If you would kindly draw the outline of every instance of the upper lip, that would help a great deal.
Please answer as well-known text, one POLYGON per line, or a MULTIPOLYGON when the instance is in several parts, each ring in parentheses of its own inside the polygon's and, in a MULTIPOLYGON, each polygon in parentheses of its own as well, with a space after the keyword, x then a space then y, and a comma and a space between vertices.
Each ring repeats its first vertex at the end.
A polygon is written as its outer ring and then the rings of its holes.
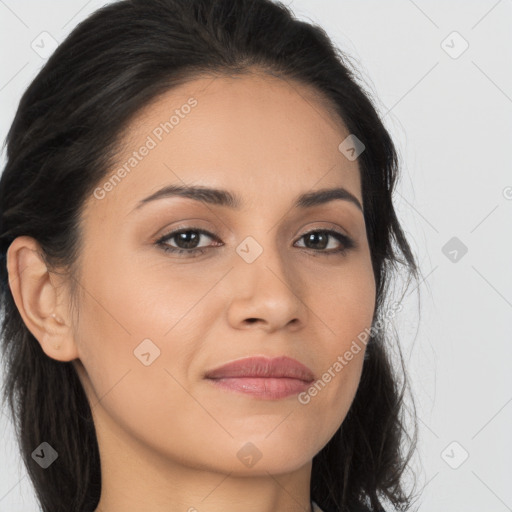
POLYGON ((285 356, 270 358, 262 356, 256 356, 254 357, 247 357, 233 361, 208 371, 205 375, 206 378, 214 379, 238 377, 269 377, 280 378, 285 377, 299 379, 310 383, 314 378, 313 372, 307 366, 292 358, 285 356))

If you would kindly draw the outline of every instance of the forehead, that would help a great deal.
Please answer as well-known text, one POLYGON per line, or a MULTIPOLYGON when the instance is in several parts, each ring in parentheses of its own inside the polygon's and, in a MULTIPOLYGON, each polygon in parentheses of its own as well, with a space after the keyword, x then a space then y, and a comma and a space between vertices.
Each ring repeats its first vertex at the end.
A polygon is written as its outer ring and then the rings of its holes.
POLYGON ((121 138, 122 144, 116 162, 99 187, 115 176, 104 199, 91 206, 99 211, 106 208, 126 215, 143 197, 168 184, 196 184, 233 190, 254 205, 290 200, 309 190, 337 186, 345 187, 362 202, 358 163, 347 159, 337 147, 349 134, 341 119, 328 107, 328 103, 312 88, 289 80, 266 75, 250 74, 233 77, 203 77, 192 80, 162 94, 138 113, 132 120, 121 138))

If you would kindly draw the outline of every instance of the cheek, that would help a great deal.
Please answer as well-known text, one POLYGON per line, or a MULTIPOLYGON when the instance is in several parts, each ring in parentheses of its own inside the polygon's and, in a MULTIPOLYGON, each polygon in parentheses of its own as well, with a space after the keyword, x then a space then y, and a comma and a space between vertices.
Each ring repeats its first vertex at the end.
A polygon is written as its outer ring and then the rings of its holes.
MULTIPOLYGON (((153 279, 141 263, 135 264, 131 258, 120 255, 116 258, 104 255, 101 266, 89 266, 84 269, 83 280, 86 290, 81 301, 77 332, 80 357, 92 383, 97 397, 101 397, 115 387, 117 393, 123 393, 127 381, 138 381, 143 384, 130 392, 137 393, 152 381, 154 388, 161 389, 162 382, 154 381, 159 379, 165 381, 164 360, 175 359, 180 348, 169 342, 180 325, 180 320, 190 308, 190 304, 196 296, 190 288, 183 288, 179 284, 162 282, 162 277, 153 279)), ((96 257, 88 261, 99 261, 96 257)))
POLYGON ((220 304, 209 293, 218 278, 214 275, 199 276, 191 271, 175 271, 165 259, 155 264, 142 255, 117 253, 110 247, 109 251, 100 255, 100 247, 88 259, 90 264, 85 266, 82 280, 86 289, 80 307, 78 334, 80 358, 99 397, 115 387, 118 394, 129 387, 127 381, 140 383, 134 392, 136 396, 126 398, 133 403, 140 390, 164 389, 170 384, 179 390, 179 385, 171 379, 167 370, 180 382, 185 383, 188 377, 187 373, 201 349, 201 345, 208 336, 208 332, 218 315, 215 307, 220 304), (102 261, 102 266, 93 264, 97 261, 102 261))
POLYGON ((157 450, 171 443, 168 438, 179 439, 186 445, 192 443, 189 421, 194 420, 200 425, 205 423, 204 412, 191 397, 188 391, 188 369, 201 348, 197 345, 205 338, 211 322, 203 308, 194 307, 211 287, 211 283, 192 282, 189 278, 185 284, 179 278, 163 282, 164 271, 137 273, 136 268, 120 263, 109 267, 109 272, 91 272, 83 280, 89 284, 80 308, 78 334, 80 342, 80 358, 87 373, 84 384, 88 392, 97 425, 114 422, 117 426, 150 444, 154 441, 157 450), (184 421, 176 421, 178 411, 184 421), (151 427, 151 437, 147 433, 148 423, 151 427))
POLYGON ((367 342, 369 338, 368 333, 371 328, 375 304, 375 282, 371 267, 363 259, 357 264, 347 266, 338 272, 332 272, 328 285, 323 287, 315 286, 310 287, 312 294, 308 302, 318 318, 325 336, 319 338, 319 346, 321 346, 321 374, 301 399, 302 404, 312 404, 316 402, 333 434, 346 415, 355 395, 359 384, 367 342))
POLYGON ((90 269, 85 280, 89 292, 85 309, 93 323, 92 327, 98 334, 108 336, 109 343, 119 345, 123 350, 132 349, 144 339, 148 338, 164 342, 178 328, 185 317, 194 315, 194 308, 211 287, 211 282, 178 269, 173 269, 169 263, 162 259, 157 265, 140 255, 119 254, 117 258, 112 258, 99 269, 90 269))
POLYGON ((310 282, 309 289, 311 293, 310 303, 314 311, 325 326, 328 334, 327 338, 332 342, 328 344, 332 349, 325 352, 331 352, 335 349, 341 350, 361 333, 370 328, 374 313, 376 293, 375 282, 371 264, 366 258, 355 259, 351 262, 332 271, 327 276, 323 276, 316 284, 310 282))

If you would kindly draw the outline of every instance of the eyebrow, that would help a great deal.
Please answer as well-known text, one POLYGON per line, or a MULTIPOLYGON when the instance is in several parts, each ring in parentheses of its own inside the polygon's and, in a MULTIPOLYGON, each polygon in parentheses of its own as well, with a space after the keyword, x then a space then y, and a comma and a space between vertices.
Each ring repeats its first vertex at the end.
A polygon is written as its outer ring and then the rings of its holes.
MULTIPOLYGON (((227 207, 233 209, 240 209, 243 203, 242 199, 238 195, 227 190, 201 186, 169 185, 164 187, 147 197, 139 201, 134 210, 138 209, 148 203, 160 199, 174 197, 182 197, 205 202, 212 205, 227 207)), ((359 210, 364 211, 360 202, 352 193, 342 187, 335 188, 327 188, 305 193, 297 197, 292 207, 303 209, 325 204, 335 200, 342 200, 347 201, 357 206, 359 210)))

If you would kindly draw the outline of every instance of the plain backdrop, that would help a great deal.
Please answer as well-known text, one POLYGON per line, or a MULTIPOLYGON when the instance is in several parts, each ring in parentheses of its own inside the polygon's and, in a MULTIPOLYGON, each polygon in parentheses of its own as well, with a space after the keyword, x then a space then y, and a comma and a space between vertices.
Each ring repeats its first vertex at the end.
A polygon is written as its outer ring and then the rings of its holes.
MULTIPOLYGON (((299 18, 319 24, 352 59, 376 101, 376 105, 400 152, 402 173, 395 196, 395 204, 423 273, 421 282, 411 285, 402 302, 403 310, 394 318, 407 363, 419 418, 419 444, 413 465, 418 485, 424 488, 418 503, 420 511, 504 512, 512 509, 512 440, 510 435, 512 420, 512 263, 511 252, 512 216, 512 1, 312 0, 287 1, 299 18)), ((3 143, 21 95, 48 57, 35 44, 43 38, 60 42, 85 17, 105 3, 95 0, 37 1, 0 0, 0 136, 3 143)), ((0 512, 30 512, 39 510, 30 482, 21 463, 10 424, 4 410, 0 417, 0 512)))

